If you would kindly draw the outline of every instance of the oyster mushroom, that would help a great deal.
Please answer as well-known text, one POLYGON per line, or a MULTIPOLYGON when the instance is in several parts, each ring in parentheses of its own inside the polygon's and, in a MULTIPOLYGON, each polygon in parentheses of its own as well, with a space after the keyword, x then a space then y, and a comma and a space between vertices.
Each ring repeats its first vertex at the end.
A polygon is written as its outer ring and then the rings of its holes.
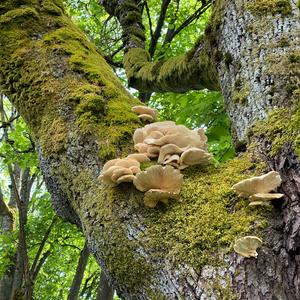
POLYGON ((249 258, 251 257, 255 257, 256 258, 258 254, 256 251, 258 247, 260 247, 262 244, 262 240, 259 238, 255 236, 246 236, 241 238, 236 241, 234 247, 234 251, 241 255, 241 256, 249 258))
POLYGON ((154 120, 158 113, 156 109, 154 109, 144 106, 134 106, 133 108, 132 106, 132 111, 137 114, 140 119, 144 121, 148 121, 151 122, 154 120))
POLYGON ((268 173, 261 176, 251 178, 243 180, 236 184, 232 187, 240 196, 244 197, 248 197, 251 202, 250 204, 251 206, 260 205, 267 205, 269 201, 282 198, 285 195, 278 193, 269 193, 273 190, 280 186, 281 180, 279 173, 274 171, 268 173))
POLYGON ((144 198, 144 204, 148 207, 152 208, 156 206, 159 201, 167 203, 168 199, 177 199, 179 195, 181 184, 182 186, 183 177, 181 173, 177 170, 170 166, 163 167, 160 165, 156 165, 148 168, 144 171, 138 173, 133 181, 133 183, 137 189, 143 192, 146 192, 144 198))
POLYGON ((141 171, 140 170, 140 162, 132 158, 128 158, 120 159, 114 159, 109 161, 104 165, 101 173, 99 177, 98 176, 99 180, 106 184, 111 186, 115 186, 120 183, 123 182, 132 182, 135 177, 134 174, 136 174, 141 171))
POLYGON ((240 196, 244 196, 247 197, 255 194, 264 193, 268 193, 275 189, 276 188, 281 185, 281 179, 279 173, 274 171, 272 171, 268 173, 261 176, 251 178, 243 180, 236 184, 232 187, 240 196))
POLYGON ((190 148, 183 152, 180 158, 180 165, 190 165, 203 164, 207 164, 211 158, 213 156, 212 155, 204 150, 197 148, 190 148))

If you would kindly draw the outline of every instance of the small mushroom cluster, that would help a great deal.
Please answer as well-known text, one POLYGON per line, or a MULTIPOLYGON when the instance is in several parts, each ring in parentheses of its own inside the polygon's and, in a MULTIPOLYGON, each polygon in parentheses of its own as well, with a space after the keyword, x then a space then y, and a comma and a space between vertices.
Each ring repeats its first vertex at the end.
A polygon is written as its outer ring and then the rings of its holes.
POLYGON ((142 120, 142 121, 146 121, 150 122, 154 121, 158 113, 156 109, 154 109, 144 106, 134 106, 131 111, 138 115, 138 118, 142 120))
MULTIPOLYGON (((122 159, 114 159, 109 161, 105 164, 99 177, 102 182, 111 186, 115 186, 123 182, 132 182, 137 189, 145 193, 144 198, 144 202, 145 206, 153 208, 160 202, 167 203, 169 199, 177 199, 179 195, 183 179, 180 170, 192 165, 199 164, 207 164, 211 158, 211 154, 207 152, 207 138, 204 133, 204 129, 191 130, 182 125, 177 125, 171 121, 166 121, 152 123, 136 130, 133 135, 134 147, 139 153, 131 154, 122 159), (158 157, 158 163, 163 164, 153 166, 142 172, 140 168, 140 163, 150 161, 150 158, 155 158, 158 157)), ((153 122, 157 115, 157 111, 144 106, 136 106, 131 109, 136 113, 141 120, 153 122)))
POLYGON ((140 163, 150 161, 148 157, 143 154, 129 154, 126 158, 122 159, 114 159, 109 161, 104 165, 101 173, 99 179, 104 183, 110 186, 115 186, 123 182, 132 182, 135 178, 135 174, 140 173, 140 163))
POLYGON ((133 137, 135 149, 140 153, 143 153, 151 158, 158 157, 158 163, 165 165, 170 165, 181 170, 189 166, 197 164, 207 164, 211 158, 211 154, 207 152, 207 139, 202 128, 195 130, 191 130, 182 125, 177 125, 171 121, 165 121, 163 122, 158 122, 150 124, 136 130, 133 137))
POLYGON ((279 199, 283 197, 284 195, 280 193, 269 193, 273 190, 280 186, 282 181, 280 176, 278 172, 272 171, 268 173, 261 176, 251 178, 243 180, 233 186, 233 190, 239 194, 239 196, 249 198, 250 202, 250 206, 264 205, 268 205, 271 200, 279 199))

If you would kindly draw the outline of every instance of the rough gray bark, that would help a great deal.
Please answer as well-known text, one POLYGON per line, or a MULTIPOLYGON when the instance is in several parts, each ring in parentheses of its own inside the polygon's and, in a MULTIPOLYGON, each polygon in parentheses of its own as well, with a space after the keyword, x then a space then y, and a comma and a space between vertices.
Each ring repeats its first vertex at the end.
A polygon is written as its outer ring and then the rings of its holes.
POLYGON ((271 6, 269 13, 265 11, 256 13, 245 9, 248 1, 224 1, 224 13, 220 12, 221 16, 220 28, 216 38, 219 51, 224 55, 218 66, 219 76, 228 114, 231 118, 233 137, 237 143, 245 142, 247 130, 259 119, 265 119, 269 111, 276 107, 292 107, 293 101, 289 88, 296 87, 299 82, 299 74, 292 74, 287 67, 289 55, 296 53, 300 50, 299 35, 300 20, 299 15, 299 9, 296 5, 296 1, 291 0, 292 13, 287 15, 273 14, 271 6))

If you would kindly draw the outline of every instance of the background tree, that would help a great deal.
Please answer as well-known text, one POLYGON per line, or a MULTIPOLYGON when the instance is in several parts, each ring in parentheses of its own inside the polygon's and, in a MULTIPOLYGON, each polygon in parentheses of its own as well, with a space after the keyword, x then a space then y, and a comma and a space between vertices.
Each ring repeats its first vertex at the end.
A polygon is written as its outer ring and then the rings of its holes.
MULTIPOLYGON (((130 138, 133 130, 142 125, 129 110, 137 102, 122 86, 96 48, 68 19, 60 1, 41 1, 38 5, 33 1, 16 2, 7 0, 1 10, 0 82, 4 90, 27 122, 37 144, 42 169, 57 213, 82 228, 88 239, 89 246, 102 268, 121 296, 128 298, 148 299, 156 297, 196 299, 202 297, 253 299, 299 299, 298 281, 299 219, 299 163, 296 154, 299 149, 299 82, 298 78, 299 54, 296 29, 299 25, 299 9, 293 0, 277 1, 215 1, 211 20, 203 36, 188 53, 175 58, 156 58, 150 43, 145 51, 146 39, 142 16, 145 6, 143 1, 100 1, 110 15, 116 18, 121 26, 124 52, 124 65, 129 85, 139 90, 141 99, 146 101, 152 92, 185 92, 192 89, 222 90, 225 100, 225 108, 230 118, 233 137, 239 151, 247 149, 245 154, 217 167, 195 168, 186 171, 180 202, 148 211, 142 204, 142 195, 129 186, 112 189, 102 187, 96 179, 103 162, 110 158, 126 154, 131 149, 130 138), (269 211, 262 209, 252 210, 247 207, 247 202, 235 196, 229 187, 239 180, 267 169, 277 170, 283 179, 281 190, 286 196, 282 206, 269 211), (231 249, 235 238, 249 233, 260 235, 265 242, 257 261, 238 258, 231 249), (267 121, 268 110, 272 112, 267 121), (282 118, 291 120, 283 123, 282 118)), ((209 3, 201 0, 201 8, 205 8, 209 3)), ((180 27, 170 27, 171 32, 180 27)), ((168 6, 168 0, 161 4, 168 6)), ((159 28, 159 18, 155 28, 159 28)))
POLYGON ((55 214, 51 206, 49 193, 46 191, 39 167, 32 140, 23 121, 5 97, 1 96, 0 106, 1 110, 1 141, 0 145, 1 155, 0 166, 1 170, 0 195, 0 222, 1 226, 0 235, 0 259, 1 263, 0 274, 0 300, 16 299, 26 293, 32 293, 35 299, 59 299, 69 294, 69 299, 77 299, 80 291, 80 299, 96 298, 97 287, 100 282, 100 272, 94 260, 88 255, 82 234, 73 226, 59 219, 55 214), (82 251, 85 255, 85 263, 79 262, 76 270, 78 256, 82 251), (72 279, 76 282, 77 294, 71 286, 72 279), (25 275, 25 262, 28 274, 25 275), (21 206, 23 214, 19 213, 21 206), (20 201, 15 200, 17 196, 20 201), (22 228, 20 218, 22 218, 22 228), (85 250, 81 251, 82 246, 85 250))

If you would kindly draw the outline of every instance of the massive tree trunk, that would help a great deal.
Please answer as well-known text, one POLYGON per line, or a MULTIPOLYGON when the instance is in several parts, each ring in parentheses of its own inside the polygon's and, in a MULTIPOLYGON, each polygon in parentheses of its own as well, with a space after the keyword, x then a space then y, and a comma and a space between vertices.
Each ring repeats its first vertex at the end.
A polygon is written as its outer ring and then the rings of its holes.
MULTIPOLYGON (((295 31, 299 26, 299 11, 294 1, 264 1, 222 0, 216 1, 213 18, 205 37, 189 56, 180 62, 180 72, 174 72, 171 82, 166 71, 161 76, 153 90, 179 91, 206 86, 214 88, 221 86, 237 144, 245 143, 247 129, 249 133, 248 149, 245 154, 218 167, 191 168, 184 172, 184 181, 180 201, 152 209, 143 206, 142 196, 130 184, 108 189, 96 180, 105 160, 131 152, 131 135, 134 129, 143 125, 129 110, 137 101, 126 92, 96 49, 70 21, 65 14, 60 1, 6 0, 0 7, 0 84, 29 126, 38 145, 41 165, 54 206, 59 214, 82 228, 89 242, 89 247, 119 294, 126 299, 300 299, 299 280, 299 196, 300 168, 295 149, 299 149, 299 83, 296 76, 299 69, 299 52, 295 31), (231 186, 240 180, 270 169, 278 170, 284 180, 280 189, 285 195, 284 202, 270 210, 249 208, 246 201, 233 194, 231 186), (258 235, 265 241, 257 259, 245 259, 233 253, 232 246, 235 239, 247 234, 258 235), (194 74, 201 74, 198 85, 194 74), (268 109, 273 112, 267 119, 268 109), (182 67, 185 62, 189 68, 182 67)), ((142 90, 148 91, 155 75, 143 82, 144 77, 129 73, 142 90)), ((134 56, 127 56, 127 67, 137 72, 134 56)), ((142 66, 149 59, 142 55, 142 66)))

